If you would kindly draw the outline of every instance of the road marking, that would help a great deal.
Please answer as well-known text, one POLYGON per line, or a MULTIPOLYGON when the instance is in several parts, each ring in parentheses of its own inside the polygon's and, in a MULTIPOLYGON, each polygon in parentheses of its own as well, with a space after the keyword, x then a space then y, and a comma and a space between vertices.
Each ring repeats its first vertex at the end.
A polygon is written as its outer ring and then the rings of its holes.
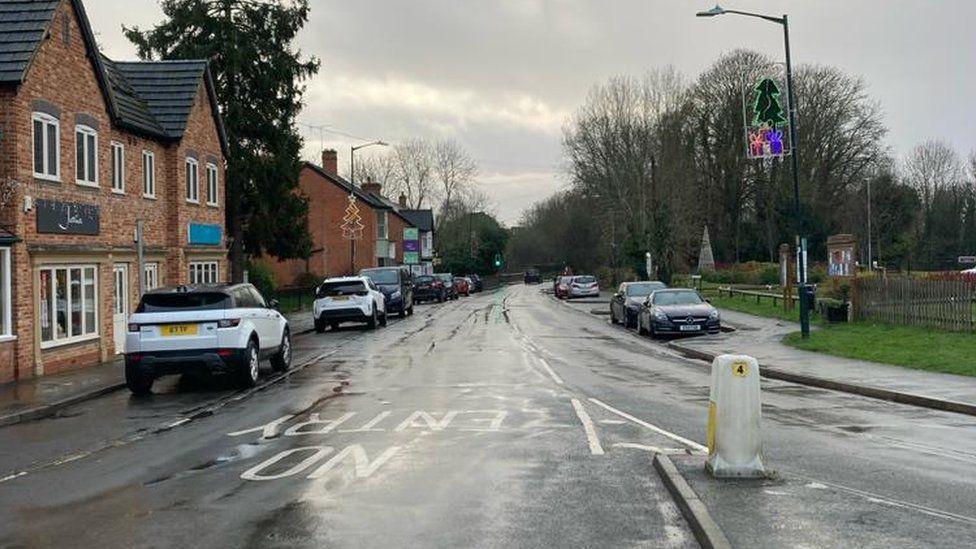
POLYGON ((400 446, 392 446, 385 451, 374 460, 371 463, 366 452, 360 445, 356 444, 348 446, 332 457, 325 463, 319 467, 308 476, 309 479, 318 479, 330 472, 338 463, 342 461, 348 456, 353 455, 356 477, 361 478, 368 478, 380 467, 390 459, 400 450, 400 446))
POLYGON ((354 416, 356 412, 348 412, 336 419, 322 420, 319 413, 311 413, 308 420, 294 425, 284 432, 284 436, 311 435, 320 435, 329 433, 334 429, 354 416), (302 430, 305 426, 321 425, 320 428, 312 430, 302 430))
POLYGON ((432 414, 425 411, 420 410, 414 412, 396 427, 393 431, 402 431, 408 428, 415 427, 429 429, 433 431, 437 431, 445 429, 457 415, 458 411, 452 411, 446 412, 443 418, 439 421, 435 420, 432 414), (421 425, 417 420, 421 418, 426 425, 421 425))
POLYGON ((708 448, 698 443, 663 429, 610 406, 594 398, 589 398, 590 401, 613 413, 664 436, 687 446, 699 452, 707 453, 708 448))
POLYGON ((575 411, 583 426, 588 442, 590 450, 593 455, 603 455, 605 452, 601 445, 594 425, 589 415, 583 407, 579 400, 573 398, 571 401, 575 411))
POLYGON ((326 446, 312 446, 310 447, 302 447, 286 450, 251 468, 240 475, 243 480, 259 481, 276 480, 296 474, 303 471, 317 461, 333 452, 333 448, 326 446), (296 453, 309 451, 314 450, 313 454, 307 457, 297 464, 286 470, 280 473, 269 475, 260 474, 265 468, 273 466, 284 459, 296 453))
POLYGON ((385 429, 374 429, 375 426, 392 413, 389 411, 383 411, 360 428, 354 429, 339 430, 338 432, 343 433, 365 432, 374 431, 385 431, 385 429))
POLYGON ((543 367, 552 379, 556 383, 561 386, 564 385, 562 378, 555 372, 544 358, 537 356, 534 357, 541 363, 543 367))
POLYGON ((255 432, 262 432, 262 438, 268 439, 277 436, 277 427, 295 417, 290 414, 281 417, 264 425, 244 430, 228 433, 227 436, 238 436, 255 432))
POLYGON ((636 449, 655 453, 671 455, 687 455, 690 450, 683 448, 662 448, 650 445, 625 442, 613 443, 611 447, 615 447, 631 449, 636 449))

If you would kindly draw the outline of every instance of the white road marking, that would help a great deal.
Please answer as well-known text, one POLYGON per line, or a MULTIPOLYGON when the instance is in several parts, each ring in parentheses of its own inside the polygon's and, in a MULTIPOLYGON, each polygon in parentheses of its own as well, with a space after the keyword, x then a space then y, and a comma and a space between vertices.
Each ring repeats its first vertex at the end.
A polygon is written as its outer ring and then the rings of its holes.
POLYGON ((605 452, 601 445, 593 423, 589 415, 583 407, 579 400, 573 398, 571 401, 575 411, 583 426, 588 442, 590 450, 593 455, 603 455, 605 452))
POLYGON ((364 432, 375 431, 385 431, 385 429, 374 429, 375 426, 391 414, 390 410, 381 412, 375 417, 360 428, 352 429, 340 430, 337 432, 344 433, 364 432))
POLYGON ((556 383, 561 386, 564 385, 564 381, 562 379, 552 368, 544 358, 538 356, 534 356, 541 364, 546 371, 553 380, 556 383))
POLYGON ((707 447, 656 426, 610 406, 595 398, 589 398, 590 401, 613 413, 664 436, 687 446, 699 452, 707 453, 707 447))
POLYGON ((344 460, 348 456, 353 455, 356 477, 361 478, 368 478, 380 467, 395 455, 401 447, 395 446, 390 447, 375 459, 374 461, 370 462, 366 451, 359 445, 354 444, 346 447, 314 471, 307 477, 310 479, 317 479, 323 477, 334 468, 336 464, 344 460))
POLYGON ((256 432, 262 432, 262 438, 273 438, 277 433, 277 427, 294 417, 290 413, 264 425, 249 429, 228 433, 227 436, 236 436, 256 432))
POLYGON ((457 415, 458 411, 452 411, 446 412, 443 418, 439 421, 435 420, 433 415, 425 411, 419 410, 414 412, 396 427, 393 431, 402 431, 411 427, 417 427, 437 431, 445 429, 457 415), (420 418, 427 425, 421 425, 416 421, 420 418))
POLYGON ((276 480, 296 474, 304 470, 320 459, 333 452, 333 448, 326 446, 312 446, 310 447, 302 447, 286 450, 255 466, 241 474, 241 478, 245 480, 258 481, 276 480), (296 453, 308 451, 314 450, 313 454, 307 457, 297 464, 286 470, 280 473, 269 475, 264 475, 260 474, 265 468, 270 467, 276 464, 280 461, 296 453))
POLYGON ((348 420, 356 414, 355 412, 348 412, 336 419, 328 420, 322 420, 319 413, 311 413, 307 421, 296 424, 284 432, 284 436, 315 435, 327 434, 340 425, 348 420), (312 430, 302 430, 303 427, 317 425, 322 427, 312 430))
POLYGON ((650 445, 625 442, 613 443, 611 447, 615 447, 631 449, 636 449, 655 453, 671 455, 682 454, 688 454, 690 450, 683 448, 662 448, 650 445))

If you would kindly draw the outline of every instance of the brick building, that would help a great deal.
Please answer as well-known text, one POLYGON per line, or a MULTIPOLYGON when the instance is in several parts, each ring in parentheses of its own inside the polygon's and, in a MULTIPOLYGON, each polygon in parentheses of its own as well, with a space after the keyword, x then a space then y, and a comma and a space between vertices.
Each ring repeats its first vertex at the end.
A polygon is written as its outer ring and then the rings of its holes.
POLYGON ((4 2, 0 11, 0 128, 0 310, 0 382, 62 371, 106 360, 122 350, 127 317, 138 300, 142 280, 147 289, 165 284, 223 281, 227 272, 224 233, 224 173, 226 145, 207 61, 117 62, 104 57, 98 50, 81 0, 37 0, 26 2, 4 2), (135 239, 139 222, 143 227, 144 272, 140 273, 135 239))
POLYGON ((309 200, 308 226, 312 241, 312 251, 309 258, 280 261, 266 257, 259 260, 272 269, 279 287, 293 285, 297 278, 307 273, 323 277, 349 275, 365 268, 399 264, 403 261, 402 237, 404 228, 411 223, 400 212, 398 206, 382 196, 380 184, 366 182, 361 187, 354 185, 337 174, 337 153, 333 150, 324 150, 321 167, 306 161, 300 173, 300 192, 309 200), (362 225, 361 238, 353 241, 343 234, 344 217, 350 202, 351 195, 358 210, 362 225))

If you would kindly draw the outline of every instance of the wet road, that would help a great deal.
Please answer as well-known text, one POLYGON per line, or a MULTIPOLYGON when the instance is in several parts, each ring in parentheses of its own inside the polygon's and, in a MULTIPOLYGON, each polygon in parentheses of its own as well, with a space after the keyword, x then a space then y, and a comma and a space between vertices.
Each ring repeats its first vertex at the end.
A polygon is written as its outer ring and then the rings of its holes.
POLYGON ((532 287, 516 286, 447 304, 418 307, 416 315, 374 332, 356 329, 297 337, 294 372, 247 394, 212 385, 166 380, 151 399, 135 399, 121 392, 68 409, 56 418, 0 428, 0 547, 304 547, 475 546, 694 547, 695 541, 650 464, 654 451, 671 453, 736 546, 957 546, 976 537, 976 419, 772 381, 763 381, 766 463, 778 473, 763 483, 716 483, 699 474, 708 394, 708 368, 585 312, 594 306, 559 304, 532 287))

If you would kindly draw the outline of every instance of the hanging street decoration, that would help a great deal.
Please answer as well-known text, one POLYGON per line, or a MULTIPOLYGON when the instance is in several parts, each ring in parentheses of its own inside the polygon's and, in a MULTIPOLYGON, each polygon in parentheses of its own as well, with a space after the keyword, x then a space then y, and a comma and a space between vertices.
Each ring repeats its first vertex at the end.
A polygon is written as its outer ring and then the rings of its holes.
POLYGON ((358 240, 362 238, 365 227, 362 221, 359 209, 356 203, 356 196, 350 193, 349 198, 349 203, 345 211, 345 215, 341 226, 343 237, 352 240, 358 240))
POLYGON ((785 156, 790 154, 790 133, 787 112, 786 95, 781 91, 785 88, 776 78, 764 77, 751 87, 747 86, 743 93, 743 103, 746 138, 747 157, 751 159, 770 158, 785 156))

